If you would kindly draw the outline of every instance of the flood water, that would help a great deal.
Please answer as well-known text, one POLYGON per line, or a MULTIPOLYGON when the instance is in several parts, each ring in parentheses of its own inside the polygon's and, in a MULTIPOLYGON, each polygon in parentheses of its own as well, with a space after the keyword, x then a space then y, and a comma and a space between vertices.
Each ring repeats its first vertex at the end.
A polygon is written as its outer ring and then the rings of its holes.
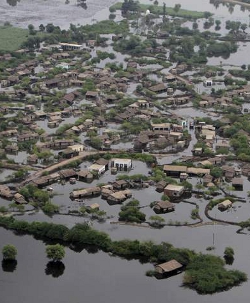
MULTIPOLYGON (((146 277, 145 272, 153 266, 149 264, 141 264, 136 260, 129 261, 100 252, 94 254, 84 250, 78 254, 66 247, 66 255, 63 261, 65 268, 59 277, 55 278, 45 272, 48 261, 45 255, 45 243, 30 236, 20 236, 0 228, 1 247, 10 242, 18 248, 17 266, 15 272, 7 272, 0 266, 0 274, 1 303, 31 303, 35 302, 60 303, 101 302, 105 303, 120 302, 136 302, 140 303, 165 302, 236 303, 244 303, 249 301, 249 282, 244 284, 229 291, 213 295, 200 296, 193 291, 181 287, 182 281, 182 274, 166 280, 158 280, 146 277)), ((232 246, 235 252, 235 261, 231 268, 242 270, 250 276, 250 266, 249 259, 250 241, 248 235, 236 234, 237 227, 217 225, 193 228, 168 226, 160 230, 111 224, 107 222, 102 224, 94 221, 93 226, 108 233, 114 239, 122 239, 126 238, 143 240, 166 241, 178 247, 185 247, 205 252, 207 247, 214 244, 216 249, 212 253, 222 256, 226 246, 232 246)), ((69 4, 65 4, 65 0, 7 0, 0 0, 1 23, 8 21, 12 24, 24 27, 31 23, 37 26, 51 22, 67 29, 70 23, 78 24, 90 24, 98 20, 107 19, 109 14, 108 7, 117 1, 86 0, 87 9, 76 7, 76 0, 70 0, 69 4)), ((173 6, 177 3, 181 4, 182 8, 200 11, 211 11, 220 20, 236 20, 249 23, 249 11, 243 12, 239 6, 235 6, 232 14, 221 3, 217 9, 207 0, 168 0, 166 6, 173 6)), ((107 182, 111 180, 110 173, 106 173, 101 179, 87 185, 79 182, 74 186, 57 184, 53 185, 55 192, 61 193, 53 198, 53 202, 61 206, 66 213, 69 208, 73 209, 78 207, 77 203, 69 200, 69 193, 75 187, 89 187, 101 182, 107 182)), ((62 223, 72 228, 75 223, 87 221, 88 218, 59 215, 50 218, 40 211, 32 215, 25 214, 20 218, 29 221, 35 220, 62 223)), ((232 211, 221 213, 215 208, 210 214, 218 218, 230 220, 248 219, 249 207, 249 200, 245 204, 237 202, 232 211)), ((240 52, 231 55, 229 59, 211 58, 209 64, 216 65, 221 63, 239 65, 244 64, 248 54, 248 46, 240 45, 240 52)), ((164 215, 166 220, 190 221, 190 213, 193 205, 181 203, 176 205, 176 212, 164 215)), ((161 197, 152 186, 145 190, 133 190, 133 197, 139 200, 145 206, 161 197)), ((107 202, 98 197, 86 202, 87 205, 95 202, 99 203, 101 208, 116 219, 121 205, 108 206, 107 202)), ((188 149, 177 155, 167 155, 158 160, 159 164, 170 163, 181 156, 190 155, 195 141, 194 133, 193 139, 188 149)), ((180 110, 179 115, 185 115, 188 119, 197 116, 206 116, 205 112, 198 110, 188 108, 180 110)), ((148 169, 144 164, 135 161, 133 170, 129 174, 142 173, 147 175, 148 169)), ((6 169, 0 176, 1 181, 14 172, 6 169)), ((199 204, 201 211, 205 206, 205 202, 197 199, 191 199, 199 204)), ((153 214, 152 210, 148 207, 142 210, 148 217, 153 214)), ((0 199, 0 206, 7 205, 11 202, 0 199)), ((143 3, 153 4, 152 2, 144 0, 143 3)), ((45 122, 41 122, 41 126, 46 128, 45 122)), ((17 162, 23 162, 21 153, 20 158, 17 162)), ((161 6, 164 0, 159 0, 161 6)), ((85 162, 82 166, 90 164, 85 162)), ((245 194, 236 193, 240 196, 245 194)), ((53 129, 51 133, 57 130, 53 129)))

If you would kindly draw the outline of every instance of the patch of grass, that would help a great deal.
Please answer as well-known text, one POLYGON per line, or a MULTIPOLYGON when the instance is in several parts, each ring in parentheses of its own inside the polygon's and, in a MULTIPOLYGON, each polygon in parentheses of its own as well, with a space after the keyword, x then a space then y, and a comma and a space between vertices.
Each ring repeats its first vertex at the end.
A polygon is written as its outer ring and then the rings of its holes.
MULTIPOLYGON (((181 9, 177 12, 171 7, 166 7, 166 15, 178 17, 187 18, 191 18, 195 19, 204 18, 204 12, 193 11, 189 10, 181 9)), ((158 6, 146 4, 143 4, 139 3, 140 10, 143 12, 145 12, 149 9, 151 13, 163 15, 163 6, 158 6)), ((123 3, 119 2, 110 7, 111 10, 120 10, 122 6, 122 4, 123 3)))
POLYGON ((23 42, 25 42, 28 38, 37 36, 41 38, 43 38, 50 35, 47 33, 37 32, 36 35, 29 35, 29 31, 30 30, 21 28, 10 26, 12 25, 7 25, 9 26, 0 26, 0 51, 5 51, 3 52, 9 51, 11 52, 20 49, 23 42))
POLYGON ((28 33, 29 33, 28 29, 23 29, 10 26, 0 26, 0 51, 14 51, 20 49, 21 44, 25 41, 26 41, 29 35, 28 33))

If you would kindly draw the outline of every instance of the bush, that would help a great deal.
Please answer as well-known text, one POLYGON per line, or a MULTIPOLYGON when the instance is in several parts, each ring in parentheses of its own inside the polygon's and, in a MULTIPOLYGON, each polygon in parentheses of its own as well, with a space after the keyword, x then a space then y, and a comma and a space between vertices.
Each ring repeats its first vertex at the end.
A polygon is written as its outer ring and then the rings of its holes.
POLYGON ((127 203, 126 205, 121 207, 121 211, 119 213, 119 220, 122 221, 130 222, 141 223, 145 221, 146 217, 146 216, 144 213, 140 212, 138 208, 139 204, 139 201, 135 200, 131 200, 133 201, 127 203))
POLYGON ((247 280, 246 274, 235 270, 226 270, 224 267, 225 264, 221 258, 211 255, 201 255, 201 254, 194 257, 194 258, 187 267, 186 270, 183 283, 187 286, 196 290, 198 293, 207 294, 225 290, 237 285, 247 280))
POLYGON ((63 246, 59 244, 54 244, 56 245, 47 245, 46 248, 46 253, 48 258, 53 260, 55 262, 60 261, 64 258, 65 254, 65 251, 64 246, 63 246))
POLYGON ((8 244, 4 246, 2 250, 3 258, 5 260, 14 260, 16 259, 17 251, 16 247, 14 245, 8 244))

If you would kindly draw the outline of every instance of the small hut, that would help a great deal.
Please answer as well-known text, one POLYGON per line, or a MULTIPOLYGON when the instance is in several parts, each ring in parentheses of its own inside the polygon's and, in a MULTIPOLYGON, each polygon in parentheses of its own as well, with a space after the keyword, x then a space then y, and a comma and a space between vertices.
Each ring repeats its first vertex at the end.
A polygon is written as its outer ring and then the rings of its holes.
POLYGON ((183 267, 183 265, 174 259, 173 259, 169 261, 161 264, 159 264, 155 266, 155 270, 158 275, 162 276, 162 277, 171 275, 179 273, 183 267))
POLYGON ((224 211, 227 210, 227 209, 232 207, 232 202, 230 200, 226 200, 218 204, 218 208, 220 211, 224 211))
POLYGON ((153 210, 157 213, 166 213, 171 212, 175 210, 175 207, 171 202, 167 201, 158 201, 154 206, 153 210))

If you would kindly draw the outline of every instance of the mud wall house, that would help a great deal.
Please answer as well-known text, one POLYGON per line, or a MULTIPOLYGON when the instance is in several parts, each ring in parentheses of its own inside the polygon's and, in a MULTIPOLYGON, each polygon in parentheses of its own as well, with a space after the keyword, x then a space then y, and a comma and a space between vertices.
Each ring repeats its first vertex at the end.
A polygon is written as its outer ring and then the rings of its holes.
POLYGON ((80 181, 86 182, 88 183, 92 182, 94 177, 92 173, 87 170, 80 170, 82 171, 78 171, 77 174, 77 179, 80 181))
POLYGON ((173 165, 164 165, 163 169, 167 176, 174 177, 175 177, 179 178, 181 173, 186 173, 187 171, 187 166, 173 165))
POLYGON ((11 145, 7 145, 5 148, 6 153, 15 154, 17 154, 19 149, 17 145, 18 144, 9 144, 11 145))
POLYGON ((232 207, 232 202, 230 200, 226 200, 218 204, 218 209, 222 211, 228 210, 227 209, 232 207))
POLYGON ((13 195, 9 187, 5 185, 0 185, 0 196, 5 199, 10 200, 13 198, 13 195))
POLYGON ((147 135, 139 135, 134 141, 134 150, 139 151, 146 150, 148 147, 149 142, 153 141, 152 140, 151 138, 151 141, 147 135))
POLYGON ((167 182, 162 180, 163 181, 159 181, 156 185, 156 191, 160 193, 162 193, 163 192, 165 187, 167 186, 167 182))
POLYGON ((32 165, 33 164, 37 164, 38 162, 38 156, 36 154, 31 154, 33 155, 29 155, 27 158, 27 163, 32 165))
POLYGON ((238 177, 236 177, 232 179, 232 186, 233 186, 235 190, 240 191, 244 190, 243 189, 243 179, 238 177))
POLYGON ((225 177, 226 181, 229 181, 233 179, 235 175, 235 168, 227 165, 223 165, 221 168, 223 172, 223 174, 225 177))
POLYGON ((101 190, 100 187, 90 187, 92 188, 88 188, 79 190, 75 190, 70 193, 70 198, 73 199, 89 197, 92 197, 97 196, 101 194, 101 190))
POLYGON ((16 193, 13 198, 15 203, 18 204, 26 204, 29 203, 25 200, 24 195, 23 197, 20 193, 16 193))
POLYGON ((114 190, 123 190, 129 188, 129 183, 127 181, 123 180, 116 180, 118 181, 114 181, 112 184, 114 190))
POLYGON ((171 198, 180 198, 183 194, 185 189, 184 186, 168 184, 164 189, 164 194, 171 198))
POLYGON ((209 174, 206 174, 203 178, 203 185, 206 186, 213 181, 213 177, 209 174))
POLYGON ((25 134, 24 134, 17 136, 17 141, 20 142, 24 142, 28 141, 37 140, 39 139, 39 135, 36 133, 27 133, 25 134))
POLYGON ((73 169, 64 169, 66 170, 61 170, 59 173, 61 179, 69 180, 69 179, 77 176, 77 172, 73 169))
POLYGON ((45 86, 50 89, 59 87, 62 83, 63 80, 60 78, 55 78, 53 79, 52 79, 45 81, 45 86))
POLYGON ((160 83, 160 84, 155 85, 148 88, 151 92, 153 92, 157 94, 159 94, 167 92, 167 87, 164 83, 160 83))
POLYGON ((127 199, 131 197, 132 195, 131 191, 127 189, 128 190, 118 191, 113 193, 107 197, 107 202, 112 205, 113 204, 119 204, 123 202, 127 199))
POLYGON ((93 99, 91 100, 95 99, 93 100, 97 99, 98 95, 98 92, 92 91, 87 91, 85 95, 86 98, 89 99, 93 99))
POLYGON ((160 264, 156 265, 155 268, 156 273, 163 277, 166 276, 175 274, 179 272, 180 272, 183 267, 183 265, 179 263, 179 262, 174 259, 167 262, 160 264))
POLYGON ((175 210, 175 205, 168 201, 160 201, 156 202, 153 208, 154 212, 159 214, 162 213, 166 213, 171 212, 175 210))
POLYGON ((111 168, 116 168, 118 172, 119 171, 128 171, 132 169, 132 160, 130 159, 116 158, 112 158, 111 161, 111 168))
POLYGON ((100 209, 100 205, 98 203, 94 203, 89 206, 87 206, 87 209, 90 210, 99 210, 100 209))
POLYGON ((79 155, 79 152, 76 151, 69 148, 66 149, 61 152, 59 152, 59 155, 66 159, 69 159, 78 155, 79 155))

